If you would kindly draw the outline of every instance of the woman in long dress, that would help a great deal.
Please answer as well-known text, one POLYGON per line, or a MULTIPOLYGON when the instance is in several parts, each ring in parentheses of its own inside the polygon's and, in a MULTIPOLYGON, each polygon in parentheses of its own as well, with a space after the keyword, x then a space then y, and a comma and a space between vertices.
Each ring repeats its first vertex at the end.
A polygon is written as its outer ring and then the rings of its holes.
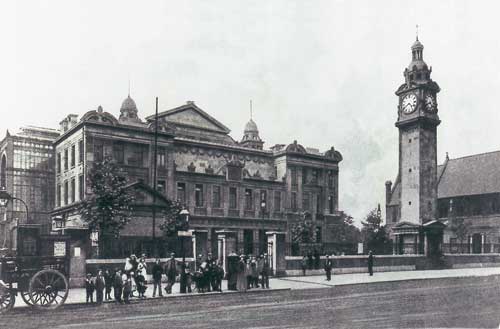
POLYGON ((238 263, 237 282, 237 290, 240 291, 246 291, 247 289, 246 265, 243 255, 241 255, 238 263))

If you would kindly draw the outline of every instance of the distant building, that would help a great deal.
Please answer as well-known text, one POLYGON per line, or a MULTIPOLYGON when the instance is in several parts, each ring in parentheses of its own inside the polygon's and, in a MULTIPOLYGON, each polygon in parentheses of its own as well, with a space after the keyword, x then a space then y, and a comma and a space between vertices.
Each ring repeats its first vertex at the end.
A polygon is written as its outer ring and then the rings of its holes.
MULTIPOLYGON (((332 228, 338 218, 338 165, 343 156, 333 148, 322 153, 315 149, 311 152, 295 141, 287 145, 277 145, 265 151, 256 123, 252 119, 246 124, 241 142, 235 141, 229 134, 229 129, 192 102, 160 113, 158 119, 157 181, 153 183, 154 136, 155 116, 148 116, 145 121, 139 120, 136 104, 129 96, 123 101, 118 119, 99 107, 97 111, 89 111, 79 120, 71 114, 61 122, 61 136, 54 142, 56 157, 55 207, 53 215, 65 218, 65 232, 87 240, 77 246, 89 249, 89 233, 77 211, 79 203, 90 191, 86 185, 86 176, 93 162, 102 160, 105 155, 110 155, 126 172, 130 185, 137 197, 131 222, 122 230, 120 236, 108 250, 111 257, 123 257, 132 253, 152 253, 151 239, 153 234, 152 209, 154 205, 156 222, 155 237, 161 237, 159 226, 163 220, 161 212, 165 198, 182 201, 190 212, 190 227, 196 231, 197 253, 218 253, 218 231, 233 231, 237 237, 237 252, 256 254, 267 251, 266 231, 289 231, 289 223, 301 219, 303 211, 309 213, 317 231, 318 244, 332 242, 332 228)), ((167 251, 162 247, 159 251, 163 256, 167 251)))
MULTIPOLYGON (((10 202, 5 212, 1 214, 0 228, 1 232, 0 239, 2 246, 16 248, 15 239, 11 241, 13 229, 18 224, 39 224, 42 233, 48 234, 51 226, 50 214, 54 206, 55 160, 53 142, 59 135, 58 130, 28 126, 20 129, 19 133, 13 134, 8 133, 0 143, 0 186, 5 187, 10 195, 24 201, 28 207, 29 217, 26 217, 26 208, 22 202, 15 200, 10 202)), ((26 247, 27 250, 36 246, 26 247)), ((30 240, 25 242, 29 244, 30 240)))

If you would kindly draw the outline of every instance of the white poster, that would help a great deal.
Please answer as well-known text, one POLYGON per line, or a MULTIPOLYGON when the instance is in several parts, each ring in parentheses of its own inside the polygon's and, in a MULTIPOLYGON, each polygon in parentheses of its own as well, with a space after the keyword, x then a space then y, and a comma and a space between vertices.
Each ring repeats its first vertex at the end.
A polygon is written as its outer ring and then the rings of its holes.
POLYGON ((54 241, 54 256, 58 256, 62 257, 66 256, 66 242, 62 241, 54 241))

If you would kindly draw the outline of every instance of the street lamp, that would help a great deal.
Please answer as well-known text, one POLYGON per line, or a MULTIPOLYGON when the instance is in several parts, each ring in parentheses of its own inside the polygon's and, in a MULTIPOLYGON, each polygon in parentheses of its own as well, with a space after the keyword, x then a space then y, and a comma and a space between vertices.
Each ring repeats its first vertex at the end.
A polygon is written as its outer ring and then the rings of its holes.
POLYGON ((185 271, 186 268, 185 263, 185 257, 184 238, 191 235, 191 232, 189 232, 189 218, 190 212, 185 208, 180 211, 179 215, 180 223, 180 230, 178 231, 178 235, 181 239, 181 244, 182 262, 181 266, 180 285, 180 293, 186 293, 187 277, 185 271))
POLYGON ((26 218, 28 221, 29 217, 29 212, 28 207, 24 200, 21 199, 16 197, 11 196, 6 190, 5 187, 1 187, 0 190, 0 206, 3 207, 7 207, 8 204, 10 200, 17 200, 21 202, 25 206, 26 214, 26 218))

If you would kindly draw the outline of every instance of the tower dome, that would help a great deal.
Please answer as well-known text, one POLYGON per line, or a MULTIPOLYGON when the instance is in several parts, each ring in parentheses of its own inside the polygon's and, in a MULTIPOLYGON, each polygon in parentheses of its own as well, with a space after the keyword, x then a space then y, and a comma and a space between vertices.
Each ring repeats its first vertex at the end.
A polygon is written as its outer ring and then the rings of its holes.
POLYGON ((137 115, 138 111, 135 101, 128 95, 127 97, 122 103, 120 110, 120 115, 119 119, 120 123, 129 124, 134 124, 141 123, 141 121, 137 115))
POLYGON ((243 138, 242 137, 241 144, 245 147, 247 147, 255 149, 263 149, 263 146, 264 142, 260 139, 258 128, 255 122, 251 119, 250 119, 245 126, 243 138))

